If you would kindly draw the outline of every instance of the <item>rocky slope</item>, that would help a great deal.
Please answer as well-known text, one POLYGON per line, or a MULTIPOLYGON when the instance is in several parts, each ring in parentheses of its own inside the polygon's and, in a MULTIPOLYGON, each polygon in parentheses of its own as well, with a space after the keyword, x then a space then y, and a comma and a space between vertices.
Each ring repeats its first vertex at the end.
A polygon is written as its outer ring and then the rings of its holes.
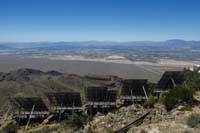
POLYGON ((99 133, 105 132, 110 133, 115 131, 123 127, 133 120, 136 119, 144 113, 149 111, 150 113, 141 125, 136 126, 132 126, 128 131, 128 133, 180 133, 184 132, 191 133, 192 133, 196 131, 199 131, 200 129, 195 129, 191 128, 186 124, 186 120, 189 115, 193 113, 199 113, 200 111, 200 106, 196 106, 192 108, 192 111, 184 111, 182 110, 183 106, 180 106, 173 110, 169 112, 166 111, 164 106, 160 104, 157 104, 154 109, 144 109, 142 106, 138 105, 132 105, 128 107, 123 107, 121 108, 117 111, 113 113, 109 113, 106 115, 99 114, 87 125, 85 127, 81 132, 87 133, 87 132, 91 131, 99 133))
POLYGON ((108 86, 111 85, 117 81, 116 76, 113 80, 98 80, 90 78, 85 78, 87 77, 71 74, 65 74, 55 71, 51 71, 45 72, 38 70, 23 68, 25 69, 19 69, 15 71, 12 71, 8 73, 0 73, 0 112, 1 112, 5 111, 8 107, 8 101, 9 97, 18 96, 38 96, 42 97, 45 101, 46 97, 44 95, 45 92, 52 92, 75 91, 80 92, 83 97, 84 88, 91 85, 93 86, 104 85, 108 86))
MULTIPOLYGON (((169 112, 166 111, 164 106, 161 104, 156 104, 154 108, 152 109, 146 109, 141 106, 142 105, 136 104, 134 104, 127 107, 123 107, 115 111, 111 112, 106 115, 105 115, 98 113, 95 117, 94 116, 92 121, 88 122, 87 125, 85 125, 83 129, 77 129, 68 125, 63 122, 60 124, 56 123, 46 124, 42 124, 33 126, 28 132, 35 133, 45 132, 60 133, 112 133, 128 124, 131 121, 136 119, 140 116, 147 112, 151 113, 145 118, 143 122, 135 126, 135 125, 130 127, 127 131, 127 133, 198 133, 200 129, 200 128, 190 128, 186 123, 187 117, 193 113, 199 113, 200 111, 200 106, 194 106, 193 105, 192 110, 189 111, 183 110, 184 106, 180 106, 176 108, 169 112)), ((20 129, 18 132, 23 133, 23 126, 21 131, 20 129)))

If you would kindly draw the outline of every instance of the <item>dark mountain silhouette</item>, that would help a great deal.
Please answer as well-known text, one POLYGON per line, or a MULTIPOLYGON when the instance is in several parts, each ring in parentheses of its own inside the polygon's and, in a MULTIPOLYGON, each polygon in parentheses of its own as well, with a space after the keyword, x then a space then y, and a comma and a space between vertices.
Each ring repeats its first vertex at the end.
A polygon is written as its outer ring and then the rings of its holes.
POLYGON ((33 78, 43 76, 61 76, 62 74, 62 73, 55 71, 51 71, 45 72, 38 70, 26 68, 22 68, 24 69, 20 69, 13 71, 12 71, 8 73, 2 73, 1 71, 0 76, 0 81, 4 80, 9 81, 15 81, 19 80, 17 81, 23 80, 28 81, 33 78))

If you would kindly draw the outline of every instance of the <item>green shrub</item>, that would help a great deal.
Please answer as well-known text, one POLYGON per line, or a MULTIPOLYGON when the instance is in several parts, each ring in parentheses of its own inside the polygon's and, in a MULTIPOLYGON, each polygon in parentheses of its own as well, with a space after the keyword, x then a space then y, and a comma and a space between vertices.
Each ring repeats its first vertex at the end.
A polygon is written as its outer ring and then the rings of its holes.
POLYGON ((67 118, 63 121, 62 122, 63 125, 66 125, 74 127, 82 127, 86 122, 86 116, 82 113, 74 113, 73 115, 71 114, 66 116, 67 118))
POLYGON ((155 98, 153 96, 149 97, 149 99, 147 101, 146 100, 143 106, 146 108, 154 108, 154 104, 157 102, 155 98))
POLYGON ((164 103, 165 99, 165 95, 163 94, 161 94, 158 99, 159 104, 160 103, 164 103))
POLYGON ((1 125, 0 129, 0 133, 12 133, 13 131, 13 133, 17 132, 17 125, 15 121, 13 120, 9 121, 7 121, 2 125, 1 125))
POLYGON ((194 113, 196 114, 192 114, 188 117, 187 121, 187 125, 193 128, 196 128, 200 123, 200 114, 198 114, 194 113))
POLYGON ((164 102, 165 106, 168 111, 174 108, 174 106, 178 103, 178 99, 175 97, 169 95, 168 94, 165 98, 164 102))
POLYGON ((169 91, 170 92, 166 94, 164 101, 165 106, 167 110, 171 110, 172 109, 179 103, 183 102, 187 102, 193 99, 193 96, 195 92, 194 89, 188 88, 190 87, 182 86, 177 86, 175 87, 169 91))
POLYGON ((200 74, 197 72, 193 72, 192 75, 192 77, 190 78, 191 79, 186 82, 187 84, 187 85, 196 90, 199 90, 200 88, 200 74))
POLYGON ((182 111, 192 111, 192 107, 189 105, 187 105, 183 107, 179 110, 182 111))

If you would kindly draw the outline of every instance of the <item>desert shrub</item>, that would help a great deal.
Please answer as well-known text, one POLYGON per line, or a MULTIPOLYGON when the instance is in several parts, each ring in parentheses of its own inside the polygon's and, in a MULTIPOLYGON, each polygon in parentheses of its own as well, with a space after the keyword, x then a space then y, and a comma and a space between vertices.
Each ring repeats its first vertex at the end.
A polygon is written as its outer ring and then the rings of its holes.
POLYGON ((115 108, 111 110, 111 113, 115 114, 118 110, 119 109, 115 108))
POLYGON ((154 104, 158 101, 152 96, 150 97, 149 98, 147 101, 146 100, 143 106, 146 108, 154 108, 154 104))
POLYGON ((113 127, 107 127, 105 128, 106 132, 107 133, 114 133, 113 129, 111 128, 113 127))
POLYGON ((175 104, 176 105, 178 101, 179 100, 175 97, 167 95, 165 98, 164 103, 165 106, 168 111, 174 108, 175 104))
POLYGON ((192 111, 192 106, 188 105, 184 106, 179 110, 182 111, 192 111))
POLYGON ((13 131, 13 133, 17 132, 17 125, 15 121, 13 120, 5 122, 2 126, 1 124, 0 131, 0 133, 12 133, 13 131))
POLYGON ((200 74, 197 72, 193 72, 192 74, 192 78, 191 76, 190 80, 187 81, 187 85, 196 90, 199 90, 200 88, 200 74))
POLYGON ((91 124, 89 124, 89 129, 88 127, 87 133, 97 133, 95 132, 96 126, 96 125, 91 126, 91 124))
POLYGON ((187 125, 193 128, 196 128, 200 123, 200 114, 193 113, 195 114, 191 114, 187 119, 187 125))
POLYGON ((194 89, 189 88, 191 87, 185 86, 177 86, 175 87, 168 92, 170 93, 167 93, 164 100, 164 104, 167 110, 171 110, 172 109, 179 103, 184 102, 188 102, 193 99, 193 96, 195 92, 194 89))
POLYGON ((164 104, 165 98, 165 94, 160 94, 160 95, 157 100, 157 102, 162 104, 163 102, 164 104))
POLYGON ((74 113, 72 117, 72 114, 67 116, 67 120, 66 118, 62 123, 62 124, 66 125, 65 124, 69 126, 76 127, 82 127, 86 122, 86 116, 84 114, 80 113, 74 113))

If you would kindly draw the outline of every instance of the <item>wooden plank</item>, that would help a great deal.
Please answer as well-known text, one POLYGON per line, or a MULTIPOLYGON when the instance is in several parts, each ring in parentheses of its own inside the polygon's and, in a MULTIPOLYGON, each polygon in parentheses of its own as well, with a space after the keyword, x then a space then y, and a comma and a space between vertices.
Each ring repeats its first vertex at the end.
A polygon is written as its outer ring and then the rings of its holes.
POLYGON ((113 132, 115 133, 121 133, 125 132, 133 125, 135 125, 144 120, 146 117, 147 116, 151 113, 149 112, 146 113, 140 117, 138 119, 134 120, 125 126, 120 129, 116 131, 113 132))

